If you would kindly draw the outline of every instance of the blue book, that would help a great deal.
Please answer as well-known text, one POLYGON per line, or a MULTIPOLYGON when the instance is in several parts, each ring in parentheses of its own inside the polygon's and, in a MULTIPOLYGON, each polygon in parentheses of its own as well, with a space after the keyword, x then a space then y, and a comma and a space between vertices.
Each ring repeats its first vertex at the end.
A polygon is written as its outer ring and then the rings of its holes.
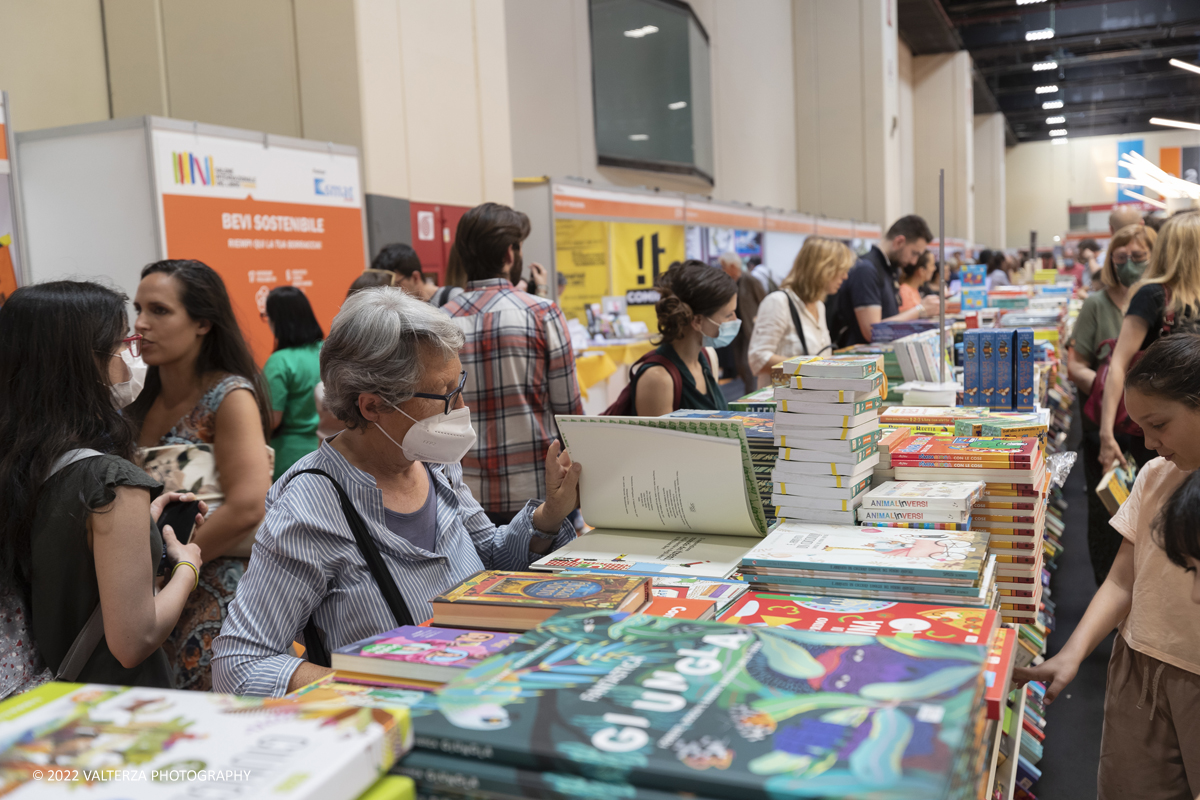
POLYGON ((964 405, 969 407, 980 406, 980 337, 981 331, 977 329, 969 329, 964 332, 963 345, 964 391, 964 405))
POLYGON ((992 408, 1002 410, 1011 410, 1013 406, 1012 390, 1013 384, 1013 330, 998 330, 993 333, 996 377, 992 408))
POLYGON ((1033 328, 1017 328, 1015 336, 1015 343, 1013 355, 1015 376, 1013 389, 1016 409, 1020 411, 1036 411, 1036 398, 1034 392, 1034 366, 1036 358, 1033 328))
POLYGON ((978 406, 992 407, 996 384, 996 363, 995 356, 996 332, 991 330, 982 330, 980 334, 980 389, 978 406))
MULTIPOLYGON (((976 586, 953 586, 925 583, 896 583, 858 579, 836 580, 777 575, 746 575, 752 582, 773 585, 781 585, 801 587, 805 589, 828 589, 851 590, 858 592, 878 592, 908 595, 916 594, 939 595, 974 598, 980 596, 980 588, 976 586)), ((809 591, 810 594, 820 594, 819 591, 809 591)))

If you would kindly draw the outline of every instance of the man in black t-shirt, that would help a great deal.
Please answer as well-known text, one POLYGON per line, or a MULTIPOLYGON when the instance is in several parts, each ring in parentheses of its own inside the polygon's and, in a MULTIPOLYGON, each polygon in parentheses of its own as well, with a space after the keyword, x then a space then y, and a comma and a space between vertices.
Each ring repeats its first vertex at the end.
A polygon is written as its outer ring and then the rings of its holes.
POLYGON ((924 219, 916 215, 908 215, 894 222, 879 246, 873 245, 868 253, 859 258, 835 297, 830 332, 837 347, 872 342, 872 324, 882 321, 907 321, 937 314, 939 301, 936 295, 925 296, 921 305, 900 313, 899 282, 903 268, 915 264, 932 240, 932 234, 924 219))

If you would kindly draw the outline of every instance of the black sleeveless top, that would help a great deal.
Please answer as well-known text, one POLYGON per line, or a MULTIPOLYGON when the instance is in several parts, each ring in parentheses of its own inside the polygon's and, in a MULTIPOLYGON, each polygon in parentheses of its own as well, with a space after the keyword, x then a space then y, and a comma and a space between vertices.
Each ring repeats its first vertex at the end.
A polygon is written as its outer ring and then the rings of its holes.
MULTIPOLYGON (((46 482, 38 498, 31 539, 31 562, 28 574, 32 582, 31 613, 33 636, 47 667, 56 672, 71 645, 100 601, 94 556, 88 545, 87 522, 92 510, 107 505, 115 499, 117 485, 148 488, 152 500, 160 495, 164 488, 135 465, 117 456, 107 455, 85 459, 65 467, 46 482)), ((131 686, 173 688, 173 676, 164 650, 160 647, 135 668, 125 668, 109 650, 105 639, 101 640, 76 681, 131 686)), ((155 522, 147 519, 147 546, 145 554, 153 573, 157 574, 164 543, 155 522)))
MULTIPOLYGON (((728 406, 719 384, 713 376, 705 351, 701 351, 700 362, 708 391, 704 394, 699 392, 693 375, 670 344, 665 343, 656 348, 655 353, 670 359, 679 371, 682 379, 682 391, 679 409, 714 410, 727 410, 728 406)), ((635 404, 636 406, 636 382, 648 367, 644 367, 633 377, 635 404)))

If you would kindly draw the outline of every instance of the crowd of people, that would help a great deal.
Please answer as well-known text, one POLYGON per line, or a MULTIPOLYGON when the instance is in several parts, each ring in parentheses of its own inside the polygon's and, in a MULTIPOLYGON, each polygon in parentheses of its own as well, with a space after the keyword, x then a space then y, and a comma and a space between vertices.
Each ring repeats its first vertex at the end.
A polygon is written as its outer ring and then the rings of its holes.
MULTIPOLYGON (((198 261, 167 260, 145 266, 134 298, 132 331, 123 294, 93 282, 61 281, 21 287, 0 308, 0 598, 9 624, 26 627, 30 644, 0 670, 4 694, 50 676, 85 681, 279 696, 327 671, 330 650, 430 614, 430 599, 482 568, 520 569, 575 537, 581 466, 560 448, 554 416, 583 412, 564 312, 545 295, 546 272, 521 258, 530 220, 511 208, 489 202, 467 212, 458 225, 445 287, 432 286, 411 246, 388 245, 353 285, 327 333, 300 288, 272 289, 261 315, 275 337, 275 350, 258 369, 218 272, 198 261)), ((1083 461, 1089 487, 1127 457, 1142 468, 1130 498, 1111 520, 1100 502, 1088 503, 1088 549, 1099 590, 1066 648, 1020 678, 1048 680, 1051 701, 1071 681, 1082 659, 1117 625, 1123 630, 1110 667, 1102 780, 1169 781, 1171 768, 1200 775, 1200 727, 1185 711, 1200 695, 1200 614, 1176 612, 1200 594, 1200 334, 1200 212, 1180 213, 1152 227, 1118 209, 1107 249, 1087 241, 1069 271, 1086 295, 1065 360, 1083 409, 1083 461)), ((808 237, 783 280, 728 253, 715 267, 694 259, 674 264, 658 280, 657 348, 632 367, 624 407, 609 410, 653 417, 680 409, 726 409, 716 350, 736 352, 736 376, 751 388, 768 385, 772 364, 871 340, 873 323, 930 317, 939 305, 930 229, 921 217, 907 215, 860 257, 834 238, 808 237)), ((1004 252, 984 252, 989 287, 1017 281, 1022 265, 1004 252)))

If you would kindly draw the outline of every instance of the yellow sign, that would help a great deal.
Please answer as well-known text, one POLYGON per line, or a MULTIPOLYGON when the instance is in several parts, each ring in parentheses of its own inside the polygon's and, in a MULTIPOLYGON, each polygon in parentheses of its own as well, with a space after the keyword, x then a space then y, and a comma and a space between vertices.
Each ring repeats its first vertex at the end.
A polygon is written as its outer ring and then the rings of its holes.
POLYGON ((658 330, 655 309, 656 295, 654 288, 658 276, 666 271, 673 262, 685 260, 685 228, 680 225, 658 224, 612 223, 610 227, 613 270, 612 288, 615 295, 625 297, 628 303, 628 311, 631 319, 644 321, 653 333, 658 330))
POLYGON ((567 318, 575 317, 586 325, 585 307, 589 304, 600 302, 602 297, 610 294, 610 283, 608 257, 608 222, 559 219, 555 221, 556 251, 556 269, 559 275, 565 276, 566 282, 559 294, 558 303, 567 318))

